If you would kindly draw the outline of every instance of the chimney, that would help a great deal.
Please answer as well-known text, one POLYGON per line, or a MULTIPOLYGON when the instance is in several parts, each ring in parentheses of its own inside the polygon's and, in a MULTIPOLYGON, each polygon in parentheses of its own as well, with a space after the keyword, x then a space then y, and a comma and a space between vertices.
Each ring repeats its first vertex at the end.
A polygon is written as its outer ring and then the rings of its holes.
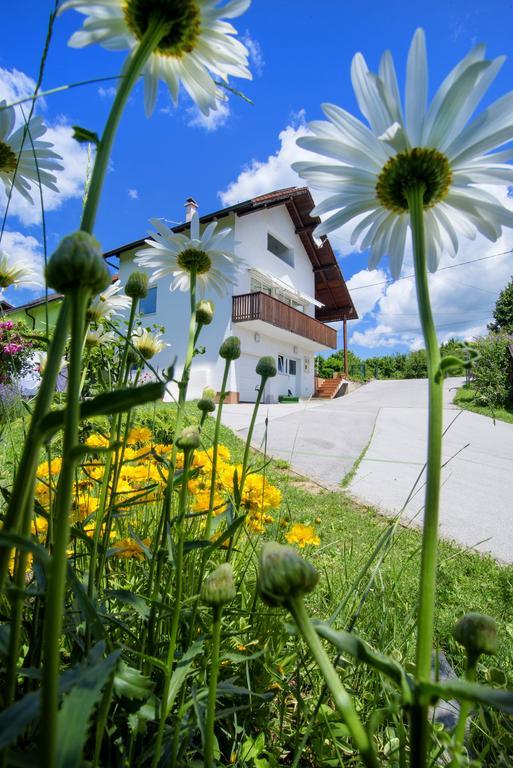
POLYGON ((188 197, 186 201, 185 206, 185 221, 190 222, 194 213, 198 211, 198 204, 192 197, 188 197))

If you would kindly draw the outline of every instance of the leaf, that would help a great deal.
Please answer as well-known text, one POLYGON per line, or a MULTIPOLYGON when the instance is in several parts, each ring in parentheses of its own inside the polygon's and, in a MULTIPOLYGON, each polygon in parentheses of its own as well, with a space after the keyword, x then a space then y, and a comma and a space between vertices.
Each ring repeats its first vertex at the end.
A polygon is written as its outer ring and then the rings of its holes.
POLYGON ((81 764, 83 748, 88 734, 89 723, 93 709, 100 699, 102 690, 109 678, 113 673, 120 655, 120 651, 115 651, 92 667, 89 667, 65 698, 58 713, 57 726, 57 749, 56 760, 57 768, 74 768, 81 764))
POLYGON ((74 125, 76 126, 72 126, 73 130, 73 137, 77 142, 82 143, 92 143, 98 146, 100 142, 98 134, 87 129, 74 125))
POLYGON ((243 523, 245 519, 245 515, 244 514, 237 517, 227 529, 210 545, 210 549, 208 553, 207 552, 208 556, 221 546, 224 542, 232 537, 236 531, 243 523))
POLYGON ((153 681, 138 670, 123 663, 119 667, 114 678, 114 689, 116 694, 120 697, 124 697, 131 700, 147 698, 153 689, 153 681))
POLYGON ((191 668, 195 658, 203 652, 203 640, 197 640, 190 647, 178 662, 171 678, 168 697, 166 704, 166 717, 170 712, 176 697, 180 691, 184 682, 191 671, 191 668))
POLYGON ((132 607, 136 613, 144 619, 147 619, 150 613, 150 609, 146 601, 142 597, 129 590, 119 589, 115 590, 113 589, 105 592, 106 597, 114 598, 132 607))
POLYGON ((46 549, 33 540, 16 533, 0 530, 0 547, 13 548, 30 553, 46 567, 50 564, 50 557, 46 549))
MULTIPOLYGON (((165 395, 166 382, 152 382, 141 386, 117 390, 100 394, 90 400, 80 402, 80 420, 88 419, 97 416, 121 413, 148 402, 160 399, 165 395)), ((48 413, 40 420, 38 427, 41 434, 47 439, 63 427, 65 409, 59 409, 48 413)))
MULTIPOLYGON (((26 695, 7 709, 0 713, 0 750, 4 749, 14 743, 30 723, 40 716, 41 691, 36 691, 26 695)), ((101 641, 93 647, 84 663, 76 666, 62 674, 59 678, 59 693, 66 693, 75 684, 79 681, 83 673, 102 656, 105 650, 105 644, 101 641)))
POLYGON ((368 664, 391 679, 398 685, 402 687, 403 683, 407 677, 406 673, 400 664, 396 661, 378 652, 373 649, 356 635, 343 630, 338 631, 326 624, 321 622, 313 624, 316 631, 321 637, 327 640, 340 651, 349 655, 358 660, 368 664))
POLYGON ((443 357, 439 364, 438 375, 442 375, 447 374, 455 375, 461 373, 464 368, 464 361, 457 357, 453 355, 448 355, 443 357))
POLYGON ((427 703, 440 698, 444 700, 456 699, 486 705, 509 714, 513 714, 513 691, 492 688, 480 684, 458 679, 451 679, 433 683, 418 683, 419 693, 427 703))
POLYGON ((88 625, 94 639, 98 641, 103 639, 105 635, 103 624, 100 615, 88 595, 83 585, 78 578, 72 565, 68 561, 68 580, 72 591, 78 603, 82 615, 88 625))

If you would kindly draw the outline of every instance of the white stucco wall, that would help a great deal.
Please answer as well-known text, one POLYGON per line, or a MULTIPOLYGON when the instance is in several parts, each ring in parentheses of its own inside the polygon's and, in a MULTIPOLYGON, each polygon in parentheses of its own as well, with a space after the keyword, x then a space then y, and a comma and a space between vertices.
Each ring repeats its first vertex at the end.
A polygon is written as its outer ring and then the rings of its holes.
MULTIPOLYGON (((229 294, 222 297, 212 294, 197 297, 212 299, 215 304, 215 315, 213 323, 202 330, 198 345, 205 348, 205 353, 194 357, 189 392, 189 398, 199 397, 204 387, 210 386, 219 391, 225 362, 218 355, 219 346, 226 335, 240 336, 242 353, 240 360, 232 368, 229 384, 230 391, 244 391, 243 397, 248 400, 254 378, 255 386, 260 378, 253 372, 258 358, 264 355, 285 355, 298 361, 296 379, 280 373, 269 384, 265 400, 274 403, 280 394, 286 395, 290 389, 303 398, 313 395, 314 371, 314 354, 310 342, 308 347, 303 346, 300 336, 274 329, 272 325, 265 323, 265 332, 258 333, 237 323, 231 324, 232 296, 250 292, 250 266, 262 270, 312 297, 315 290, 314 275, 309 257, 294 230, 294 226, 285 206, 278 206, 239 217, 230 216, 220 220, 219 227, 231 226, 234 230, 232 246, 236 254, 247 263, 238 274, 237 284, 229 294), (294 251, 294 268, 267 250, 267 233, 271 234, 294 251)), ((142 326, 162 325, 165 329, 164 339, 171 345, 153 359, 151 364, 160 369, 167 368, 176 356, 177 362, 175 377, 180 376, 186 352, 190 309, 188 293, 169 291, 170 277, 165 277, 157 285, 157 299, 156 312, 141 317, 142 326)), ((135 267, 132 254, 122 254, 120 265, 120 279, 124 285, 128 276, 135 267)), ((315 309, 310 304, 306 312, 313 317, 315 309)))

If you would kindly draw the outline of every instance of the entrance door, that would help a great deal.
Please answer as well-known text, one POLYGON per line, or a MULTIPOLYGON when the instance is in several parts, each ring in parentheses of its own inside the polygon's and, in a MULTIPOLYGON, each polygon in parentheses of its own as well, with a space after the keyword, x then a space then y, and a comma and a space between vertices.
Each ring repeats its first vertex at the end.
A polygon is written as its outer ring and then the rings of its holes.
POLYGON ((290 358, 284 355, 278 355, 278 373, 283 374, 286 381, 287 391, 282 394, 289 394, 293 396, 298 396, 299 377, 298 362, 295 358, 290 358))

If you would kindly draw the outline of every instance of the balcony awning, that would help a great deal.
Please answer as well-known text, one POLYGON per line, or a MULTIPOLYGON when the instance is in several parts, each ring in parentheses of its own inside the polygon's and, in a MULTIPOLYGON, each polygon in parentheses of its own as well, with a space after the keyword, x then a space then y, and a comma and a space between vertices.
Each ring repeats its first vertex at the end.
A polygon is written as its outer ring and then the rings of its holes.
POLYGON ((321 308, 325 306, 323 303, 312 297, 295 289, 293 286, 263 270, 255 268, 250 268, 249 271, 253 274, 270 283, 275 287, 279 288, 290 295, 291 297, 300 299, 307 303, 312 304, 317 307, 321 308))

